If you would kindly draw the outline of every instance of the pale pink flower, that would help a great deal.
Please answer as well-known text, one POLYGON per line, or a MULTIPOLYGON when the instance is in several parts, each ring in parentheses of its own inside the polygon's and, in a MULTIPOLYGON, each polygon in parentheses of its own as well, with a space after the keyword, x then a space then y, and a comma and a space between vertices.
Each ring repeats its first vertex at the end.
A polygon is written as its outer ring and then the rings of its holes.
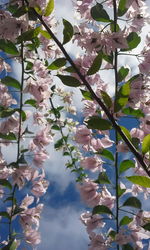
POLYGON ((24 232, 25 236, 26 242, 32 245, 36 245, 40 244, 41 240, 41 237, 39 232, 31 228, 28 229, 24 232))
POLYGON ((39 131, 38 131, 34 139, 33 140, 34 144, 40 149, 43 148, 43 147, 48 145, 52 140, 52 135, 51 137, 50 132, 48 128, 49 127, 47 127, 43 129, 39 131))
POLYGON ((91 146, 92 146, 94 150, 98 151, 104 148, 107 148, 112 146, 113 145, 113 141, 108 138, 110 137, 106 136, 101 139, 97 138, 99 139, 92 138, 91 141, 91 146))
POLYGON ((29 181, 31 180, 33 169, 31 167, 27 166, 21 166, 20 168, 16 168, 12 176, 13 180, 13 183, 18 185, 19 189, 23 188, 23 187, 25 184, 26 180, 29 181))
POLYGON ((115 242, 120 245, 124 245, 130 242, 131 242, 131 236, 126 234, 125 234, 124 230, 120 230, 119 233, 116 234, 115 238, 115 242))
POLYGON ((43 163, 49 158, 49 156, 45 150, 40 150, 35 152, 34 151, 34 156, 33 160, 34 164, 38 167, 42 167, 43 163))
POLYGON ((38 180, 33 182, 33 185, 31 191, 36 197, 39 197, 45 194, 48 187, 49 183, 47 180, 43 179, 39 180, 41 179, 38 180))
POLYGON ((132 130, 131 128, 130 135, 133 137, 135 137, 141 140, 143 139, 144 135, 144 133, 141 129, 137 128, 133 128, 132 130))
POLYGON ((108 248, 107 249, 108 243, 107 241, 102 234, 97 234, 93 232, 89 235, 89 237, 91 241, 90 245, 89 250, 107 250, 108 248))
POLYGON ((84 125, 82 125, 78 127, 75 135, 75 141, 80 144, 88 144, 90 142, 91 138, 91 131, 84 125))
POLYGON ((99 204, 100 200, 100 195, 96 190, 98 189, 98 185, 89 179, 85 179, 82 184, 79 184, 78 187, 80 191, 81 198, 86 202, 88 206, 93 207, 99 204))
POLYGON ((91 116, 95 115, 97 106, 96 105, 94 102, 90 101, 84 101, 84 106, 83 113, 85 117, 91 116))
POLYGON ((103 162, 100 158, 96 157, 86 157, 80 161, 81 167, 85 167, 83 168, 90 170, 94 172, 100 170, 98 171, 102 171, 102 166, 103 162))
POLYGON ((88 235, 89 234, 95 229, 100 227, 104 227, 105 223, 103 222, 103 218, 98 215, 97 214, 93 215, 90 213, 89 212, 81 214, 80 218, 83 223, 87 228, 88 235))

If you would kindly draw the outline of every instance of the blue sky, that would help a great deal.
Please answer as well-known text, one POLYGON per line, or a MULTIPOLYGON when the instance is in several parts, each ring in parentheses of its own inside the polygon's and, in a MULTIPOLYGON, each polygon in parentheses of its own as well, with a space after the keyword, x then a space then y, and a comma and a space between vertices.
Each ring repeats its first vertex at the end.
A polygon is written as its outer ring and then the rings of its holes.
MULTIPOLYGON (((66 159, 63 157, 61 152, 55 152, 52 144, 48 149, 50 155, 50 159, 46 162, 45 167, 47 175, 48 180, 50 181, 50 185, 47 193, 42 199, 45 205, 41 218, 40 226, 40 230, 42 238, 42 243, 36 248, 39 250, 87 250, 89 241, 84 225, 80 222, 79 218, 81 213, 86 211, 85 206, 80 199, 79 193, 76 188, 75 175, 65 168, 66 159)), ((63 6, 60 0, 56 0, 56 7, 57 11, 56 14, 59 19, 64 18, 68 20, 72 23, 74 22, 71 0, 63 0, 63 6)), ((72 50, 72 46, 70 42, 66 47, 69 52, 73 51, 72 50)), ((13 157, 14 152, 14 148, 10 154, 10 162, 13 157)), ((111 79, 108 73, 105 77, 107 82, 111 79)), ((17 67, 16 77, 19 78, 19 67, 17 67)), ((122 64, 127 63, 128 59, 124 62, 122 58, 122 64)), ((75 99, 77 100, 79 91, 78 93, 77 91, 75 99)), ((80 102, 79 103, 78 109, 81 109, 80 102)), ((78 52, 75 48, 74 55, 78 52)), ((134 66, 133 67, 133 72, 136 73, 134 66)), ((134 59, 131 64, 134 65, 134 59)), ((22 250, 22 247, 17 249, 22 250)), ((27 249, 31 249, 30 247, 27 249)), ((111 93, 111 87, 110 90, 111 93)))

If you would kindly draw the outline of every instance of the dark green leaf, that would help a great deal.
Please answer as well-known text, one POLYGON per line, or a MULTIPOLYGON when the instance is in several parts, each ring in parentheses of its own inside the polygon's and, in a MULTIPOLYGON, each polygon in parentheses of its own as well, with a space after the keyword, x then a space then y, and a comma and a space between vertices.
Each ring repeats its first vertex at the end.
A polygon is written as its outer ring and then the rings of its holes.
POLYGON ((134 250, 134 249, 130 244, 126 244, 122 246, 122 250, 134 250))
POLYGON ((118 16, 122 16, 126 13, 128 9, 126 8, 127 0, 120 0, 118 8, 118 16))
POLYGON ((65 44, 69 42, 72 38, 74 33, 73 27, 72 27, 71 23, 64 19, 63 18, 63 23, 64 27, 63 32, 63 44, 65 44))
POLYGON ((16 110, 11 108, 7 108, 9 109, 1 109, 0 112, 0 118, 3 118, 11 116, 12 114, 16 112, 16 110))
POLYGON ((11 190, 12 189, 12 185, 11 184, 8 180, 4 179, 0 179, 0 185, 7 188, 11 190))
POLYGON ((123 206, 129 206, 134 207, 140 209, 141 209, 142 205, 140 201, 140 200, 135 197, 129 197, 123 204, 123 206))
POLYGON ((110 26, 111 32, 119 32, 120 28, 118 24, 117 24, 113 21, 111 21, 111 25, 110 26))
POLYGON ((119 90, 117 94, 115 100, 115 104, 114 102, 115 106, 115 112, 118 112, 119 111, 127 104, 130 93, 130 85, 128 81, 127 83, 123 84, 119 90))
POLYGON ((150 134, 149 134, 145 136, 142 143, 142 153, 145 154, 150 151, 150 134))
POLYGON ((91 8, 91 15, 94 20, 102 22, 109 22, 110 20, 109 16, 105 10, 104 9, 102 4, 97 3, 96 5, 91 8))
POLYGON ((48 16, 53 12, 54 8, 54 0, 49 0, 49 1, 46 7, 45 11, 44 16, 48 16))
POLYGON ((145 230, 150 231, 150 223, 148 223, 142 226, 145 230))
POLYGON ((133 116, 137 118, 140 118, 145 116, 143 112, 139 109, 134 109, 131 107, 126 107, 128 108, 124 108, 122 111, 124 114, 133 116))
POLYGON ((21 164, 27 164, 27 162, 24 157, 24 154, 21 154, 21 155, 17 162, 21 164))
POLYGON ((127 225, 134 219, 127 216, 124 216, 121 220, 119 224, 120 226, 127 225))
POLYGON ((113 53, 112 53, 109 55, 107 55, 102 52, 103 56, 103 59, 107 62, 111 64, 113 64, 113 53))
POLYGON ((119 172, 120 174, 124 172, 130 168, 134 168, 135 166, 135 165, 134 161, 130 160, 126 160, 122 161, 120 165, 119 172))
POLYGON ((132 137, 131 141, 134 146, 138 151, 139 149, 140 139, 136 138, 137 137, 132 137))
POLYGON ((59 78, 63 83, 64 85, 72 87, 77 87, 81 85, 80 81, 74 77, 66 75, 59 75, 58 73, 57 77, 59 77, 59 78))
POLYGON ((126 39, 127 39, 128 47, 127 49, 121 49, 121 51, 126 51, 131 50, 137 47, 141 41, 140 35, 139 37, 138 34, 135 32, 131 32, 126 39))
POLYGON ((4 201, 5 202, 10 201, 14 204, 16 204, 17 201, 16 198, 11 196, 11 197, 6 198, 4 201))
POLYGON ((99 71, 100 68, 102 63, 102 54, 100 51, 99 53, 95 58, 92 64, 87 73, 87 75, 92 75, 99 71))
POLYGON ((57 59, 47 67, 47 69, 54 70, 56 70, 64 66, 66 63, 67 62, 65 58, 59 58, 57 59))
POLYGON ((125 178, 127 178, 127 179, 133 183, 141 186, 146 188, 150 188, 150 178, 145 176, 130 176, 125 178))
POLYGON ((20 83, 15 79, 9 76, 5 76, 7 77, 1 79, 1 82, 7 86, 9 86, 19 89, 21 89, 20 83))
POLYGON ((27 6, 23 6, 19 8, 13 13, 13 16, 18 18, 27 13, 28 11, 28 7, 27 6))
POLYGON ((107 120, 101 118, 97 116, 92 116, 87 122, 88 128, 93 129, 104 130, 108 130, 112 128, 112 127, 111 123, 107 120))
POLYGON ((24 208, 21 208, 17 205, 16 204, 14 211, 13 210, 13 215, 15 215, 24 211, 24 208))
POLYGON ((56 142, 54 145, 54 148, 57 149, 61 148, 64 144, 64 141, 62 137, 61 139, 60 139, 57 141, 56 142))
POLYGON ((10 219, 10 215, 6 212, 5 211, 1 211, 0 214, 0 216, 2 216, 6 218, 10 219))
POLYGON ((36 100, 32 99, 27 99, 29 100, 26 100, 24 104, 28 104, 34 107, 36 107, 36 100))
POLYGON ((4 134, 0 133, 0 138, 7 140, 16 140, 16 138, 15 134, 14 134, 10 132, 9 134, 4 134))
POLYGON ((118 232, 116 232, 113 230, 110 231, 108 236, 112 238, 114 240, 117 233, 118 232))
POLYGON ((108 150, 106 149, 101 150, 103 151, 98 152, 101 156, 106 158, 112 161, 114 161, 114 157, 112 153, 108 150))
POLYGON ((84 99, 88 100, 93 101, 93 97, 92 97, 90 92, 88 91, 87 91, 80 89, 81 92, 84 98, 84 99))
POLYGON ((26 70, 31 70, 33 66, 33 63, 29 61, 27 61, 26 70))
POLYGON ((16 46, 15 45, 15 44, 8 40, 0 39, 0 50, 1 50, 6 53, 8 54, 15 55, 19 55, 19 52, 16 46))
POLYGON ((101 90, 101 95, 104 102, 108 108, 111 108, 113 104, 112 105, 112 101, 109 95, 105 92, 101 90))
POLYGON ((128 74, 129 72, 129 69, 127 68, 121 67, 118 72, 118 82, 122 82, 122 79, 123 81, 128 74))
POLYGON ((99 206, 94 207, 92 212, 93 216, 95 214, 104 214, 102 213, 111 214, 112 216, 112 211, 106 206, 102 205, 97 205, 99 206))
POLYGON ((75 73, 76 72, 74 68, 71 66, 68 67, 63 70, 66 71, 70 73, 75 73))
POLYGON ((38 27, 34 29, 31 29, 23 33, 22 34, 22 35, 18 37, 18 43, 20 43, 24 41, 31 41, 32 39, 37 37, 41 30, 41 29, 42 28, 38 27))
POLYGON ((53 125, 51 128, 51 129, 56 130, 60 130, 60 127, 57 125, 53 125))
POLYGON ((110 184, 111 183, 106 173, 104 172, 103 172, 99 174, 98 178, 95 182, 99 184, 110 184))

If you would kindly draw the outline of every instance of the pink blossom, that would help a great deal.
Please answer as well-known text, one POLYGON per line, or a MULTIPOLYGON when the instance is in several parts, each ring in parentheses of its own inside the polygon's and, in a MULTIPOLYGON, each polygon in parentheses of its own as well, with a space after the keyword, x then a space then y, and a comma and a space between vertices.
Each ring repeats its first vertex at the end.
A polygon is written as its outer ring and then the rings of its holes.
POLYGON ((48 128, 49 127, 45 128, 42 130, 41 130, 38 132, 33 140, 34 144, 40 149, 44 147, 45 146, 47 146, 50 142, 51 140, 52 142, 52 135, 51 137, 50 132, 48 128))
POLYGON ((144 136, 144 132, 140 129, 138 128, 134 128, 132 129, 131 129, 130 133, 132 137, 135 137, 141 140, 142 140, 144 136))
POLYGON ((93 232, 89 235, 91 241, 90 245, 89 250, 107 250, 108 248, 107 249, 108 244, 107 241, 102 234, 97 234, 93 232))
POLYGON ((36 197, 39 197, 45 194, 49 184, 50 183, 46 180, 43 179, 35 181, 34 180, 33 185, 31 191, 36 197))
POLYGON ((86 126, 82 125, 78 127, 75 135, 75 141, 80 144, 88 144, 90 142, 91 138, 91 132, 86 126))
POLYGON ((80 163, 82 167, 85 167, 83 168, 88 169, 94 172, 100 170, 102 170, 102 164, 103 162, 100 158, 96 157, 84 157, 86 158, 82 159, 80 163))
POLYGON ((92 215, 92 214, 88 212, 86 213, 81 214, 80 218, 83 223, 87 226, 87 231, 89 235, 94 229, 101 227, 104 227, 105 223, 103 222, 103 218, 98 215, 92 215))
POLYGON ((25 184, 26 180, 29 181, 31 180, 31 178, 33 170, 31 167, 27 166, 21 166, 20 168, 16 168, 14 172, 12 178, 13 176, 13 183, 18 185, 19 189, 23 188, 23 187, 25 184))
POLYGON ((89 205, 87 206, 93 207, 99 204, 100 200, 100 195, 96 190, 98 189, 98 185, 90 180, 91 179, 85 179, 82 184, 78 185, 80 192, 81 197, 84 201, 85 202, 89 205))
POLYGON ((24 232, 26 240, 26 242, 32 245, 36 245, 40 244, 41 240, 40 233, 37 231, 31 228, 28 229, 24 232))
POLYGON ((38 167, 41 167, 43 164, 49 157, 46 151, 44 150, 40 150, 35 152, 34 151, 34 156, 33 160, 34 164, 38 167))
POLYGON ((98 151, 104 148, 107 148, 112 146, 113 145, 113 141, 108 138, 110 137, 106 136, 101 139, 97 138, 99 139, 92 138, 91 141, 91 146, 92 146, 94 150, 98 151))
POLYGON ((90 101, 86 101, 85 100, 84 105, 83 113, 85 117, 91 116, 95 114, 97 106, 95 106, 97 105, 93 103, 95 102, 90 101))

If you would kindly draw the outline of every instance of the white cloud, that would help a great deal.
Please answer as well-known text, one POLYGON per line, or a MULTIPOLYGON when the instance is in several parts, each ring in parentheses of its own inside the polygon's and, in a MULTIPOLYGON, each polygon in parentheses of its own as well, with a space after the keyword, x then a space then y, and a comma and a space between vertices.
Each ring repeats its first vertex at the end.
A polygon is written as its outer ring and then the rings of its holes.
POLYGON ((38 248, 39 249, 50 250, 87 250, 89 241, 87 233, 86 233, 84 225, 80 222, 79 217, 81 213, 81 211, 77 210, 71 206, 67 206, 59 209, 52 208, 50 207, 46 207, 44 215, 42 219, 41 218, 41 222, 40 231, 41 229, 42 242, 38 248))

